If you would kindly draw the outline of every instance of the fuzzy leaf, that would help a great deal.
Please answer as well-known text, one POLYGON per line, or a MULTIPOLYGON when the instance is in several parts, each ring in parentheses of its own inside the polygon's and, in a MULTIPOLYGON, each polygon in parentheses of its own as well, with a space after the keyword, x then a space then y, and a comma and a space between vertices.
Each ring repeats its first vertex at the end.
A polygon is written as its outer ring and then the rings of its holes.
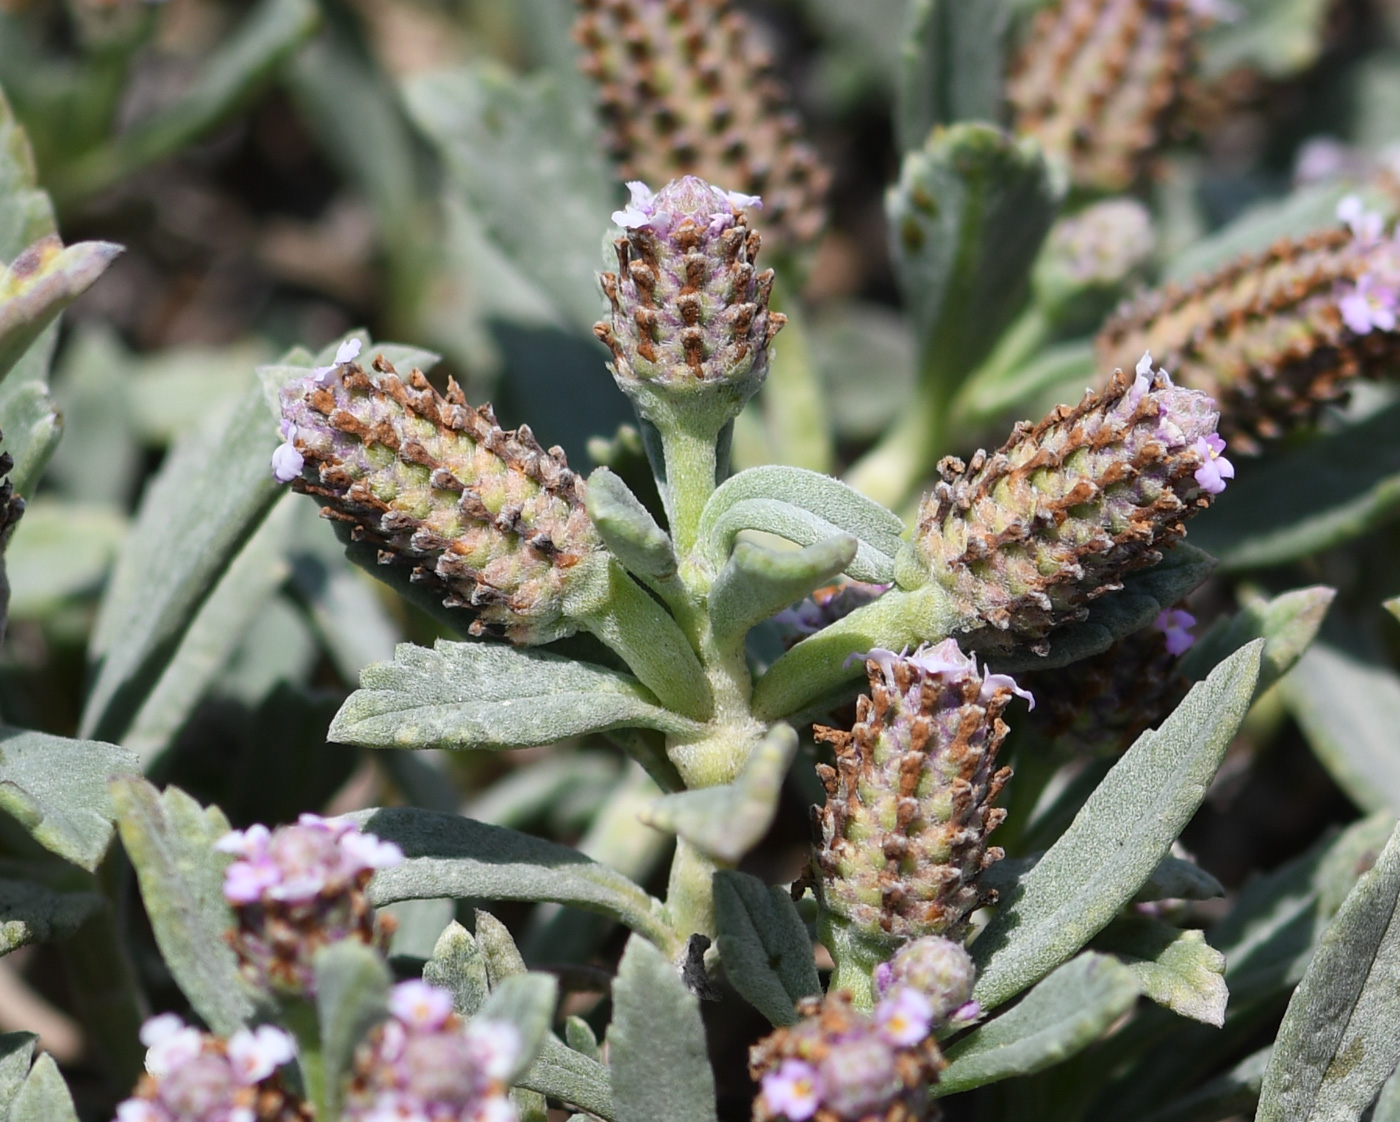
POLYGON ((1222 567, 1230 571, 1283 564, 1350 541, 1400 513, 1400 450, 1391 438, 1400 422, 1400 405, 1393 405, 1361 423, 1317 438, 1299 450, 1277 454, 1233 484, 1219 502, 1192 523, 1191 540, 1219 558, 1222 567))
POLYGON ((29 349, 0 386, 0 431, 4 435, 0 449, 11 455, 15 465, 8 474, 15 491, 23 496, 32 493, 62 434, 62 418, 49 392, 47 378, 52 356, 57 340, 57 326, 51 325, 29 349))
POLYGON ((772 822, 784 779, 797 750, 797 735, 789 725, 778 724, 754 747, 742 773, 732 783, 663 796, 641 814, 644 823, 684 838, 703 852, 726 864, 734 864, 765 835, 772 822))
POLYGON ((1247 596, 1242 609, 1222 625, 1218 625, 1200 639, 1182 659, 1178 669, 1189 679, 1200 680, 1216 664, 1251 640, 1264 637, 1265 643, 1256 695, 1262 694, 1292 668, 1314 640, 1337 591, 1322 585, 1286 593, 1267 601, 1257 596, 1247 596))
POLYGON ((0 809, 12 815, 44 848, 92 872, 105 855, 112 837, 115 812, 107 786, 112 777, 137 772, 136 759, 126 750, 102 742, 70 739, 37 732, 0 726, 0 809))
POLYGON ((569 1048, 595 1061, 600 1061, 602 1057, 601 1047, 590 1025, 579 1016, 569 1016, 565 1022, 565 1040, 569 1048))
POLYGON ((37 1034, 26 1032, 7 1032, 0 1035, 0 1118, 7 1118, 10 1105, 30 1070, 34 1047, 38 1040, 37 1034))
POLYGON ((1397 828, 1373 868, 1357 882, 1324 935, 1317 952, 1292 997, 1280 1028, 1261 1090, 1256 1122, 1351 1122, 1370 1105, 1400 1060, 1400 990, 1394 982, 1400 975, 1400 832, 1397 828))
POLYGON ((515 1065, 504 1079, 509 1083, 518 1083, 520 1077, 534 1062, 550 1029, 558 996, 558 982, 552 975, 531 972, 503 978, 494 987, 478 1014, 482 1019, 506 1022, 514 1027, 520 1035, 521 1049, 515 1065))
POLYGON ((1221 664, 1204 682, 1197 684, 1159 730, 1145 732, 1106 776, 1067 830, 1005 898, 993 919, 972 947, 981 969, 973 996, 990 1010, 1063 963, 1109 922, 1148 879, 1199 806, 1233 736, 1248 709, 1259 670, 1262 642, 1256 640, 1221 664))
POLYGON ((629 726, 650 727, 672 733, 695 732, 696 724, 657 705, 649 692, 629 675, 556 655, 497 643, 437 641, 432 650, 407 643, 396 648, 394 662, 371 665, 361 675, 361 689, 352 694, 335 718, 329 734, 333 741, 370 747, 492 749, 540 745, 587 733, 629 726))
POLYGON ((528 1070, 516 1080, 518 1085, 584 1109, 597 1116, 610 1120, 616 1117, 611 1088, 609 1069, 594 1056, 582 1054, 561 1042, 552 1034, 545 1034, 538 1055, 528 1070))
POLYGON ((676 576, 677 562, 670 538, 618 475, 601 466, 589 476, 585 500, 588 514, 607 547, 626 569, 645 581, 664 581, 676 576))
POLYGON ((224 933, 234 925, 233 914, 222 894, 223 872, 230 859, 214 850, 213 844, 230 830, 227 820, 217 807, 203 808, 180 789, 170 786, 163 794, 142 778, 116 780, 111 786, 122 840, 134 867, 143 900, 164 962, 196 1012, 214 1032, 227 1036, 251 1020, 261 998, 240 973, 234 952, 224 941, 224 933))
POLYGON ((775 1025, 787 1025, 796 1022, 794 1007, 801 998, 820 994, 821 988, 814 962, 811 938, 786 888, 765 885, 755 877, 733 870, 720 870, 713 880, 718 949, 728 978, 740 994, 775 1025))
POLYGON ((1002 96, 1003 42, 1009 16, 1003 0, 914 0, 910 7, 897 85, 896 130, 900 149, 905 152, 922 146, 935 126, 966 120, 996 121, 1000 117, 1002 96))
POLYGON ((316 1005, 320 1029, 321 1055, 327 1103, 331 1117, 338 1117, 341 1099, 350 1079, 354 1051, 371 1027, 387 1016, 387 994, 392 979, 379 953, 354 940, 343 940, 328 946, 317 954, 315 961, 316 1005))
MULTIPOLYGON (((1058 211, 1058 198, 1039 147, 1030 138, 1016 138, 989 124, 959 124, 937 131, 904 158, 898 183, 886 195, 892 259, 920 340, 921 364, 934 383, 951 389, 985 357, 1023 299, 1027 274, 1058 211)), ((986 19, 985 5, 978 5, 972 20, 986 19)))
MULTIPOLYGON (((786 501, 770 498, 740 500, 728 508, 715 520, 706 548, 717 566, 723 564, 740 533, 747 530, 755 530, 781 537, 805 547, 842 535, 842 528, 823 517, 786 501)), ((894 565, 892 558, 861 540, 854 558, 844 571, 857 580, 886 584, 893 579, 894 565)))
POLYGON ((276 428, 268 416, 260 387, 250 386, 238 402, 177 442, 147 490, 100 607, 89 648, 93 677, 80 724, 82 735, 122 738, 195 616, 237 554, 284 491, 273 479, 269 465, 277 441, 276 428))
POLYGON ((940 1097, 1014 1076, 1028 1075, 1061 1062, 1099 1039, 1115 1021, 1132 1008, 1140 991, 1132 972, 1109 956, 1086 952, 1047 975, 1016 1007, 968 1034, 945 1052, 949 1065, 932 1090, 940 1097))
POLYGON ((74 933, 86 920, 107 906, 105 899, 98 893, 58 891, 43 885, 21 880, 0 878, 0 956, 27 944, 62 939, 74 933))
POLYGON ((454 1010, 465 1017, 474 1016, 484 1003, 490 990, 484 958, 472 934, 454 920, 442 932, 434 948, 432 956, 424 966, 422 976, 424 981, 453 992, 454 1010))
POLYGON ((1191 861, 1173 857, 1166 857, 1134 897, 1134 902, 1140 902, 1170 899, 1201 900, 1224 897, 1225 889, 1215 877, 1191 861))
POLYGON ((1326 0, 1233 0, 1231 18, 1219 22, 1205 35, 1202 62, 1203 74, 1212 79, 1217 79, 1237 68, 1255 70, 1272 79, 1288 78, 1305 70, 1315 62, 1323 47, 1329 6, 1326 0))
POLYGON ((1094 948, 1118 955, 1134 974, 1144 995, 1179 1015, 1219 1027, 1224 1021, 1228 990, 1223 977, 1225 962, 1223 954, 1205 942, 1204 934, 1197 930, 1181 930, 1147 917, 1130 915, 1117 918, 1095 938, 1094 948))
POLYGON ((668 948, 676 938, 661 918, 661 905, 632 881, 570 848, 510 830, 450 815, 411 808, 390 808, 351 815, 365 830, 399 845, 408 859, 400 866, 378 872, 368 891, 375 906, 406 899, 466 898, 559 902, 610 916, 668 948))
POLYGON ((4 554, 4 566, 11 587, 10 618, 33 618, 46 616, 80 594, 94 592, 101 584, 128 530, 126 518, 106 505, 63 501, 47 493, 27 505, 23 518, 4 554))
POLYGON ((613 985, 614 1016, 608 1031, 616 1122, 716 1122, 715 1090, 697 998, 686 989, 672 963, 655 947, 635 935, 628 942, 613 985))
MULTIPOLYGON (((790 506, 817 516, 813 523, 831 527, 816 537, 791 537, 802 546, 843 531, 856 537, 862 544, 862 555, 870 558, 861 564, 883 564, 882 558, 892 560, 902 544, 905 525, 896 514, 838 480, 811 470, 778 465, 766 465, 747 469, 727 479, 711 496, 701 514, 699 534, 716 566, 723 563, 731 551, 735 535, 743 529, 766 529, 733 514, 736 507, 755 501, 790 506)), ((779 536, 788 536, 775 529, 779 536)))
POLYGON ((952 407, 956 423, 976 424, 994 421, 1010 411, 1035 412, 1033 404, 1041 402, 1058 388, 1068 388, 1069 393, 1078 393, 1096 380, 1100 373, 1092 340, 1076 340, 1045 348, 1024 364, 986 363, 963 384, 952 407))
POLYGON ((8 267, 0 267, 0 378, 4 377, 50 323, 98 278, 122 251, 120 246, 106 242, 82 242, 65 248, 56 236, 51 235, 34 244, 10 261, 8 267))
POLYGON ((858 541, 849 534, 840 534, 795 551, 770 549, 748 542, 739 542, 711 586, 708 603, 712 631, 721 646, 743 636, 749 629, 830 581, 851 565, 858 548, 858 541))
POLYGON ((1372 1122, 1400 1122, 1400 1067, 1394 1072, 1383 1087, 1372 1116, 1372 1122))
POLYGON ((38 178, 33 154, 27 135, 15 118, 4 93, 0 89, 0 261, 8 262, 42 237, 54 233, 56 228, 52 206, 47 195, 38 188, 38 178))
POLYGON ((40 1055, 29 1072, 27 1077, 16 1093, 10 1106, 7 1122, 78 1122, 78 1115, 70 1092, 52 1056, 46 1053, 40 1055))

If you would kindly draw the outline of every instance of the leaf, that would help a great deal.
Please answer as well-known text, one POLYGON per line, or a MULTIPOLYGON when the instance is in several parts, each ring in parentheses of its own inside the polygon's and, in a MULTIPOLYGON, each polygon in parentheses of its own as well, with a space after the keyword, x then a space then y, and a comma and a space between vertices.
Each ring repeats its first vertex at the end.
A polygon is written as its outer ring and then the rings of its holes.
POLYGON ((840 481, 814 471, 777 465, 766 465, 741 471, 720 485, 707 502, 700 519, 698 535, 716 569, 730 556, 736 535, 743 530, 766 530, 805 546, 844 532, 857 538, 861 544, 850 574, 860 580, 889 579, 893 560, 903 544, 904 524, 897 515, 840 481))
POLYGON ((424 966, 422 976, 424 981, 452 992, 454 1010, 465 1017, 474 1016, 485 1002, 489 992, 489 986, 485 961, 475 939, 469 931, 454 920, 443 931, 436 943, 432 956, 424 966))
POLYGON ((2 90, 0 90, 0 261, 10 261, 26 247, 56 230, 53 209, 47 195, 38 188, 38 178, 32 149, 24 130, 18 123, 2 90))
POLYGON ((952 407, 957 424, 983 424, 995 420, 1010 411, 1035 412, 1033 404, 1058 388, 1067 387, 1075 394, 1094 382, 1100 373, 1092 340, 1076 340, 1044 348, 1028 362, 1011 364, 988 362, 963 384, 952 407))
POLYGON ((634 935, 627 944, 613 986, 614 1015, 608 1033, 616 1122, 716 1122, 715 1090, 697 998, 686 989, 673 965, 660 950, 634 935))
POLYGON ((591 104, 569 97, 567 83, 547 74, 516 78, 478 66, 415 77, 404 86, 404 100, 411 119, 445 158, 452 188, 466 198, 516 265, 552 299, 572 329, 587 334, 603 310, 596 290, 596 273, 602 262, 602 220, 620 201, 614 177, 607 164, 591 104))
POLYGON ((1292 997, 1277 1036, 1260 1095, 1256 1122, 1351 1122, 1369 1106, 1400 1061, 1400 991, 1394 981, 1400 974, 1400 832, 1397 828, 1373 868, 1361 877, 1342 905, 1292 997))
POLYGON ((558 981, 552 975, 530 972, 500 979, 477 1015, 483 1019, 508 1023, 516 1029, 520 1036, 521 1049, 515 1065, 504 1078, 507 1083, 517 1083, 521 1075, 532 1065, 549 1033, 558 996, 558 981))
POLYGON ((1238 68, 1254 70, 1271 79, 1287 78, 1306 70, 1315 62, 1322 50, 1329 7, 1327 0, 1234 0, 1235 13, 1230 19, 1218 21, 1205 35, 1201 67, 1206 78, 1217 79, 1238 68))
POLYGON ((449 897, 497 900, 554 901, 601 913, 621 922, 670 949, 676 937, 661 917, 661 905, 628 878, 572 849, 513 831, 450 815, 410 808, 390 808, 351 815, 365 830, 399 845, 408 859, 401 865, 378 872, 368 891, 375 906, 399 900, 449 897))
POLYGON ((1134 897, 1134 902, 1146 902, 1169 899, 1204 900, 1225 896, 1225 889, 1215 877, 1191 861, 1173 857, 1166 857, 1134 897))
POLYGON ((610 1120, 616 1117, 608 1068, 592 1056, 585 1055, 562 1043, 553 1034, 546 1034, 543 1039, 539 1054, 532 1066, 517 1080, 518 1085, 584 1109, 595 1115, 610 1120))
POLYGON ((47 377, 57 339, 57 325, 50 325, 19 361, 0 385, 0 431, 3 435, 3 449, 15 461, 9 477, 15 491, 21 495, 32 494, 45 466, 55 450, 62 431, 62 419, 49 392, 47 377))
POLYGON ((896 131, 900 149, 905 152, 922 146, 935 126, 966 120, 996 121, 1001 116, 1003 44, 1010 14, 1001 0, 915 0, 909 6, 909 22, 902 48, 896 95, 896 131))
MULTIPOLYGON (((1140 1117, 1139 1122, 1211 1122, 1237 1116, 1250 1116, 1256 1105, 1265 1070, 1272 1051, 1271 1045, 1245 1058, 1223 1075, 1209 1081, 1167 1106, 1140 1117)), ((1378 1114, 1372 1122, 1382 1122, 1378 1114)))
POLYGON ((618 475, 601 466, 589 476, 585 500, 588 515, 610 551, 628 571, 647 581, 667 581, 677 574, 677 562, 670 538, 618 475))
POLYGON ((233 114, 271 80, 289 56, 312 35, 319 23, 318 9, 313 0, 263 0, 199 67, 197 80, 176 99, 60 171, 55 177, 59 194, 70 203, 108 187, 137 170, 184 147, 233 114))
POLYGON ((108 743, 64 738, 43 733, 0 726, 0 808, 12 815, 41 846, 89 871, 94 871, 108 849, 113 833, 114 806, 106 785, 112 777, 137 772, 136 760, 129 752, 108 743))
POLYGON ((737 543, 732 554, 713 582, 708 596, 708 612, 714 641, 722 648, 742 639, 749 629, 834 579, 850 565, 858 549, 857 540, 848 534, 840 534, 798 550, 773 550, 745 541, 737 543))
POLYGON ((714 876, 714 902, 718 949, 728 978, 742 997, 767 1017, 775 1025, 789 1025, 797 1020, 794 1007, 800 998, 821 994, 810 935, 787 890, 778 886, 767 886, 756 878, 737 871, 720 869, 714 876))
POLYGON ((971 1032, 945 1051, 949 1064, 931 1090, 939 1097, 1015 1076, 1032 1074, 1067 1059, 1100 1038, 1110 1026, 1134 1006, 1139 992, 1133 973, 1107 955, 1086 952, 1047 975, 1016 1007, 971 1032))
POLYGON ((1394 405, 1359 423, 1319 437, 1302 448, 1276 454, 1240 477, 1211 509, 1192 522, 1191 540, 1218 558, 1223 569, 1231 571, 1282 564, 1349 542, 1400 513, 1400 450, 1390 438, 1400 423, 1400 405, 1394 405))
POLYGON ((602 1056, 601 1048, 591 1026, 579 1016, 569 1016, 565 1022, 565 1040, 569 1048, 593 1060, 601 1060, 602 1056))
POLYGON ((69 937, 88 919, 106 906, 106 900, 98 893, 57 891, 42 884, 0 877, 0 956, 31 943, 54 941, 69 937))
POLYGON ((78 1115, 70 1092, 52 1056, 44 1052, 38 1057, 10 1106, 7 1122, 78 1122, 78 1115))
POLYGON ((23 1083, 30 1069, 35 1044, 38 1040, 38 1035, 30 1032, 0 1032, 0 1118, 8 1118, 8 1111, 15 1095, 23 1083))
MULTIPOLYGON (((891 258, 918 335, 924 379, 948 392, 984 359, 1022 301, 1028 272, 1057 213, 1058 197, 1039 147, 1030 138, 1015 138, 992 125, 963 123, 935 131, 920 148, 905 155, 898 183, 889 191, 886 202, 891 258)), ((964 2, 971 22, 985 18, 985 6, 964 2)))
POLYGON ((1199 806, 1233 736, 1249 707, 1258 673, 1263 642, 1256 640, 1221 664, 1205 681, 1196 685, 1159 730, 1145 732, 1106 776, 1063 835, 1007 896, 972 948, 981 970, 973 996, 986 1008, 994 1008, 1063 963, 1109 922, 1147 880, 1199 806))
POLYGON ((125 536, 127 525, 124 516, 107 506, 69 502, 54 498, 47 492, 28 504, 23 517, 4 553, 4 565, 11 587, 10 618, 41 618, 77 595, 95 591, 101 584, 125 536))
POLYGON ((56 235, 49 235, 32 245, 0 269, 0 378, 4 377, 41 334, 74 299, 88 289, 122 251, 122 247, 109 242, 82 242, 65 248, 56 235))
POLYGON ((1220 952, 1206 943, 1203 932, 1196 930, 1181 930, 1145 916, 1128 915, 1116 919, 1095 938, 1094 948, 1116 954, 1133 973, 1143 994, 1155 1002, 1182 1016, 1218 1027, 1224 1023, 1228 990, 1224 980, 1225 958, 1220 952))
POLYGON ((1285 593, 1271 600, 1245 593, 1242 609, 1227 621, 1214 627, 1189 650, 1179 665, 1179 671, 1190 680, 1202 679, 1210 668, 1253 639, 1264 638, 1265 643, 1256 695, 1260 695, 1291 669, 1313 641, 1337 592, 1322 585, 1285 593))
POLYGON ((387 997, 391 979, 386 965, 376 951, 354 940, 347 939, 331 944, 317 954, 314 965, 316 989, 315 999, 319 1024, 326 1103, 330 1117, 338 1117, 342 1097, 351 1077, 354 1051, 369 1030, 387 1016, 387 997))
POLYGON ((1387 1080, 1378 1099, 1372 1118, 1372 1122, 1400 1122, 1400 1067, 1396 1072, 1387 1080))
POLYGON ((214 843, 230 830, 227 821, 218 807, 203 808, 180 789, 171 786, 162 794, 142 778, 116 780, 111 786, 122 840, 135 870, 143 901, 164 962, 196 1012, 213 1031, 226 1037, 250 1021, 263 1001, 239 970, 236 957, 223 938, 235 921, 222 892, 223 873, 229 859, 213 850, 214 843))
POLYGON ((676 834, 719 862, 734 864, 765 836, 773 821, 784 778, 797 751, 798 737, 790 725, 780 723, 771 728, 763 740, 753 747, 743 771, 732 783, 662 796, 641 814, 642 821, 658 829, 676 834))
POLYGON ((394 662, 371 665, 361 673, 361 689, 352 694, 335 718, 329 736, 337 742, 371 747, 489 749, 540 745, 587 733, 629 726, 650 727, 677 734, 696 732, 696 724, 657 705, 648 691, 629 675, 548 653, 489 642, 452 642, 438 639, 431 650, 411 644, 397 646, 394 662))
POLYGON ((88 650, 93 674, 80 725, 81 735, 120 738, 130 725, 198 611, 236 555, 284 491, 274 481, 268 464, 276 443, 276 427, 268 416, 260 387, 251 385, 235 405, 178 441, 147 490, 100 607, 88 650))

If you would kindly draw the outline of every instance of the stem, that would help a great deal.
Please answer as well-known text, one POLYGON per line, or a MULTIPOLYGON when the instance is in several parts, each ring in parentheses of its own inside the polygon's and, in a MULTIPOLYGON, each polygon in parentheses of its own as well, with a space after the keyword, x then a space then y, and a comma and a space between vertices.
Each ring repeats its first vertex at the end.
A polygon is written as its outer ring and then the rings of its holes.
POLYGON ((720 865, 682 837, 677 837, 668 885, 666 908, 672 926, 683 942, 690 934, 699 933, 715 938, 716 932, 713 892, 713 877, 720 865))
POLYGON ((873 1007, 875 996, 872 976, 876 967, 890 958, 894 948, 861 933, 846 920, 824 910, 818 922, 818 931, 821 940, 832 956, 835 967, 828 986, 828 993, 843 989, 849 991, 855 1008, 869 1011, 873 1007))
POLYGON ((696 544, 701 513, 716 487, 718 433, 708 426, 692 427, 685 425, 678 418, 672 423, 658 426, 662 441, 665 464, 665 480, 661 490, 677 555, 683 557, 691 553, 696 544))

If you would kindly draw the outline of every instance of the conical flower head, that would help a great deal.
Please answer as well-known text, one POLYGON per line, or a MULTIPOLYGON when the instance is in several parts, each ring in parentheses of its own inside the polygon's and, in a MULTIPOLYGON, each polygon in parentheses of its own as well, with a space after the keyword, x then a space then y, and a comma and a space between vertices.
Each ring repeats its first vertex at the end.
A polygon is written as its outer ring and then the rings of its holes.
POLYGON ((757 198, 723 190, 688 175, 654 193, 641 183, 631 183, 632 203, 612 216, 627 232, 615 241, 619 270, 600 277, 611 308, 611 319, 596 326, 595 333, 612 350, 614 377, 644 415, 654 419, 658 408, 705 409, 722 422, 734 417, 765 380, 769 359, 769 343, 786 320, 768 309, 773 271, 757 272, 754 264, 761 239, 748 225, 743 208, 760 205, 757 198))
POLYGON ((1078 406, 1059 406, 1037 425, 1018 424, 1010 440, 993 455, 980 451, 966 464, 951 458, 939 465, 943 479, 922 501, 914 540, 900 563, 903 583, 929 579, 948 592, 970 642, 984 651, 1024 645, 1041 650, 1051 629, 1083 617, 1092 598, 1120 588, 1123 574, 1160 561, 1161 549, 1184 534, 1183 520, 1206 506, 1234 474, 1216 430, 1219 415, 1212 400, 1202 392, 1176 386, 1163 370, 1153 370, 1150 354, 1139 362, 1136 377, 1117 372, 1102 395, 1088 392, 1078 406))
POLYGON ((1059 0, 1039 13, 1007 86, 1016 132, 1034 136, 1050 155, 1060 158, 1068 167, 1073 183, 1087 189, 1114 192, 1127 190, 1143 175, 1157 150, 1167 138, 1194 68, 1200 32, 1210 23, 1209 9, 1198 0, 1059 0))
POLYGON ((1314 421, 1325 404, 1344 398, 1353 378, 1390 375, 1400 357, 1400 240, 1385 232, 1381 215, 1367 212, 1356 197, 1349 197, 1338 210, 1343 225, 1295 239, 1281 239, 1263 253, 1246 255, 1184 286, 1169 285, 1146 293, 1121 307, 1097 337, 1098 356, 1106 365, 1121 363, 1150 344, 1181 384, 1210 393, 1222 405, 1221 432, 1238 452, 1257 452, 1264 444, 1314 421))
POLYGON ((822 200, 829 178, 810 147, 800 140, 801 126, 785 89, 772 73, 771 62, 748 19, 727 0, 580 0, 574 35, 583 48, 581 67, 594 82, 610 147, 627 177, 656 183, 688 174, 735 185, 767 200, 761 223, 764 233, 787 245, 808 241, 820 230, 824 217, 822 200))
POLYGON ((410 565, 413 579, 444 594, 444 605, 473 610, 472 633, 493 630, 522 645, 547 642, 578 630, 564 605, 568 592, 586 581, 604 550, 584 507, 584 482, 568 469, 561 449, 543 450, 525 425, 514 431, 501 430, 490 407, 471 408, 451 380, 444 398, 417 369, 405 381, 381 355, 368 371, 354 360, 359 347, 351 343, 332 366, 319 369, 281 390, 284 443, 272 458, 276 478, 322 501, 325 516, 354 524, 354 537, 378 545, 380 563, 410 565))
POLYGON ((991 805, 1011 772, 995 768, 996 753, 1008 730, 1000 716, 1015 695, 1030 697, 1007 676, 978 672, 975 660, 950 639, 905 657, 877 649, 866 657, 871 694, 858 699, 856 721, 850 733, 819 727, 816 735, 835 747, 836 765, 818 768, 828 796, 816 816, 819 835, 815 866, 823 906, 869 937, 893 945, 927 934, 960 939, 969 913, 984 899, 977 877, 1003 853, 987 844, 988 834, 1003 820, 1005 812, 991 805))

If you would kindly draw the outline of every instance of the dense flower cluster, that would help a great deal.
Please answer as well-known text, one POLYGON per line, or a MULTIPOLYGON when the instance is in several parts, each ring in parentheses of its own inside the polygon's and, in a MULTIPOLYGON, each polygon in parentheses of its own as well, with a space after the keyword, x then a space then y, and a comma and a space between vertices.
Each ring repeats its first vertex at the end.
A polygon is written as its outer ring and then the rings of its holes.
POLYGON ((889 961, 879 965, 872 975, 877 994, 881 999, 902 987, 914 990, 930 1002, 931 1016, 937 1024, 968 1024, 980 1017, 980 1009, 972 997, 976 971, 970 955, 961 943, 937 936, 926 936, 912 941, 901 947, 889 961))
POLYGON ((223 892, 236 914, 237 926, 228 936, 245 970, 257 980, 284 991, 308 993, 313 989, 313 957, 324 946, 349 937, 374 946, 385 946, 392 929, 386 919, 377 923, 363 891, 376 870, 395 866, 404 859, 399 847, 360 831, 353 823, 303 814, 297 824, 270 831, 261 824, 223 836, 215 847, 236 857, 225 872, 223 892))
POLYGON ((355 1054, 352 1081, 342 1117, 348 1122, 512 1122, 517 1118, 505 1082, 519 1059, 521 1044, 518 1032, 508 1023, 484 1020, 465 1022, 453 1012, 451 993, 414 979, 395 986, 389 993, 389 1018, 374 1028, 355 1054))
POLYGON ((290 1034, 268 1025, 238 1031, 225 1041, 188 1026, 175 1014, 163 1014, 146 1022, 141 1031, 140 1041, 147 1046, 146 1071, 132 1097, 118 1105, 115 1122, 305 1122, 312 1117, 308 1106, 283 1088, 277 1070, 295 1057, 295 1046, 290 1034))

